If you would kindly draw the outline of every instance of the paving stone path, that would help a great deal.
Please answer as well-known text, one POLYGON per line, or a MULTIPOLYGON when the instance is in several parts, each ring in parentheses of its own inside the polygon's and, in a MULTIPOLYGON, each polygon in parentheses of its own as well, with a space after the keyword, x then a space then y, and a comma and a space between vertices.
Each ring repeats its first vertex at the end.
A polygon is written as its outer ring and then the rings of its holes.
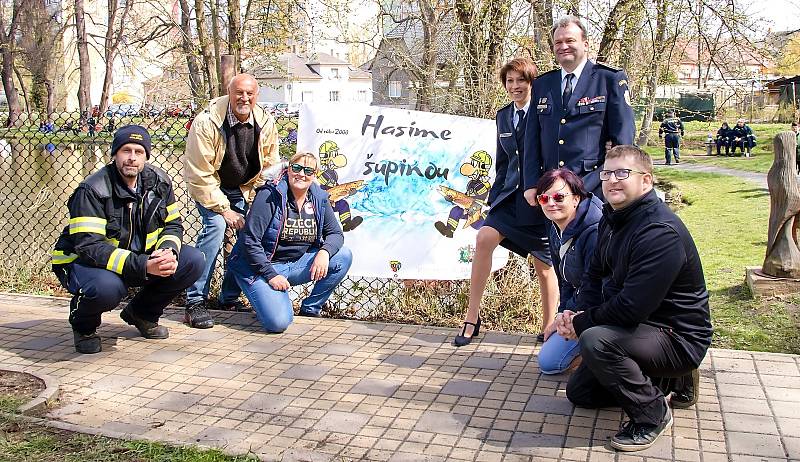
MULTIPOLYGON (((670 168, 703 173, 715 173, 733 176, 748 180, 759 184, 765 190, 767 190, 767 175, 763 173, 751 172, 740 170, 721 167, 714 165, 690 163, 684 162, 678 164, 674 164, 668 167, 665 164, 665 160, 654 164, 661 167, 670 168)), ((689 158, 694 157, 690 155, 689 158)))
POLYGON ((209 331, 193 330, 179 323, 180 310, 170 310, 165 323, 172 331, 168 340, 144 340, 118 318, 118 311, 106 314, 100 330, 104 351, 96 355, 77 355, 73 349, 71 331, 67 322, 68 304, 64 299, 0 294, 0 366, 15 366, 56 378, 63 390, 59 404, 46 415, 52 422, 81 431, 179 444, 217 447, 234 454, 254 453, 264 460, 303 461, 373 460, 378 461, 530 461, 534 460, 611 461, 675 460, 712 462, 800 460, 800 356, 711 349, 702 367, 700 402, 692 409, 675 411, 675 427, 650 450, 633 454, 617 454, 606 445, 621 423, 619 409, 588 410, 574 408, 564 396, 566 376, 541 376, 537 366, 538 346, 533 336, 487 332, 475 344, 457 350, 448 343, 456 332, 451 329, 323 319, 300 318, 282 335, 261 334, 252 313, 218 313, 219 324, 209 331))

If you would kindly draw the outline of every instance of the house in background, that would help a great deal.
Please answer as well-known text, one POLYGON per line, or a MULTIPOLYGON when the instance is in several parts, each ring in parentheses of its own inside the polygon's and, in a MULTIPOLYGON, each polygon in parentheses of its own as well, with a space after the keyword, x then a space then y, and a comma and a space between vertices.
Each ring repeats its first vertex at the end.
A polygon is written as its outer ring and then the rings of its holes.
MULTIPOLYGON (((384 32, 374 58, 361 67, 372 73, 373 104, 382 106, 405 109, 417 109, 418 75, 428 71, 423 71, 423 57, 426 52, 423 25, 417 14, 413 14, 414 6, 399 3, 384 6, 393 13, 384 15, 383 28, 384 32)), ((452 13, 442 13, 440 21, 434 28, 435 39, 431 43, 428 52, 434 55, 437 76, 434 85, 437 90, 447 89, 452 85, 461 85, 460 81, 453 76, 453 67, 457 59, 456 55, 458 35, 458 27, 452 13)), ((445 93, 436 91, 433 96, 432 106, 444 112, 455 109, 448 106, 452 103, 445 93)))
POLYGON ((259 102, 303 103, 324 102, 372 103, 372 78, 370 74, 342 60, 325 53, 309 55, 294 53, 283 53, 278 56, 275 64, 254 64, 250 71, 256 78, 260 84, 259 102))

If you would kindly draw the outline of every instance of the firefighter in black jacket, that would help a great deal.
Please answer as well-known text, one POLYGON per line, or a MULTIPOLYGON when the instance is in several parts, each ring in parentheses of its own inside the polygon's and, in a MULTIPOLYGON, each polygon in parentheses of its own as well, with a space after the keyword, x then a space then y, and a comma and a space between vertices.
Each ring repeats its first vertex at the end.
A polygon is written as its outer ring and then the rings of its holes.
POLYGON ((663 134, 665 141, 665 155, 666 165, 671 165, 674 153, 674 160, 676 164, 680 162, 680 156, 679 152, 680 144, 680 139, 684 134, 684 128, 680 119, 676 117, 674 111, 669 111, 666 118, 662 122, 659 129, 659 139, 663 134))
POLYGON ((184 290, 199 277, 203 264, 203 255, 192 247, 182 245, 182 222, 170 178, 161 170, 147 164, 151 148, 150 135, 144 127, 129 124, 115 132, 111 152, 112 162, 82 181, 68 201, 69 222, 56 242, 52 261, 53 269, 63 286, 72 294, 69 319, 73 329, 76 352, 96 353, 101 351, 101 340, 95 331, 101 322, 101 314, 115 308, 131 287, 143 287, 121 312, 121 318, 138 329, 145 338, 163 339, 169 336, 168 328, 157 324, 164 308, 177 294, 184 290))

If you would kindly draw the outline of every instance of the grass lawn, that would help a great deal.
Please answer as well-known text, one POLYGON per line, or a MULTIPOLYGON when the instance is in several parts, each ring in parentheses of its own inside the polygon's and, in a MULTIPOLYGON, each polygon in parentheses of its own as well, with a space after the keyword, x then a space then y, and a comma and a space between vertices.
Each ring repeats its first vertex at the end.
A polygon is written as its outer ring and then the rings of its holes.
POLYGON ((228 456, 218 450, 205 450, 190 448, 174 447, 152 442, 119 440, 65 431, 29 423, 18 418, 11 413, 21 403, 12 397, 0 395, 0 462, 59 462, 63 461, 124 462, 250 462, 259 460, 254 456, 228 456))
POLYGON ((765 254, 769 209, 769 196, 752 183, 731 176, 694 173, 670 169, 658 168, 655 176, 675 184, 681 191, 687 204, 677 212, 690 229, 700 253, 711 298, 710 302, 715 333, 713 347, 792 353, 800 353, 800 315, 797 298, 753 300, 744 281, 745 267, 762 265, 765 254))
MULTIPOLYGON (((757 145, 753 150, 752 157, 725 157, 723 148, 723 157, 711 156, 706 156, 706 148, 704 144, 709 133, 715 136, 721 122, 709 122, 685 122, 685 136, 681 142, 681 154, 684 162, 716 165, 722 167, 754 172, 767 173, 773 162, 772 139, 778 132, 791 130, 789 124, 754 124, 750 125, 757 139, 757 145)), ((649 144, 645 149, 655 160, 664 160, 663 141, 658 139, 658 122, 654 122, 649 144)), ((733 125, 735 120, 728 122, 733 125)), ((716 153, 715 146, 712 152, 716 153)))

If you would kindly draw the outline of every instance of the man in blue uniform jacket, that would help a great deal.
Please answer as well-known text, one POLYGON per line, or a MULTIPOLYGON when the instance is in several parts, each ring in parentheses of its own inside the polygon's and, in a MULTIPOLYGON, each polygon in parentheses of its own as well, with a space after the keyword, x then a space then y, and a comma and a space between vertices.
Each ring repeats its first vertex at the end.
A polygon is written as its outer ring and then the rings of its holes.
POLYGON ((602 192, 598 175, 599 168, 604 162, 607 145, 634 144, 635 126, 628 87, 628 78, 624 70, 587 60, 588 46, 587 29, 576 16, 567 16, 556 23, 553 28, 554 55, 561 68, 543 74, 534 81, 531 102, 531 117, 527 117, 524 168, 525 197, 532 206, 536 206, 536 192, 534 188, 543 172, 564 166, 582 177, 587 190, 602 198, 602 192))

